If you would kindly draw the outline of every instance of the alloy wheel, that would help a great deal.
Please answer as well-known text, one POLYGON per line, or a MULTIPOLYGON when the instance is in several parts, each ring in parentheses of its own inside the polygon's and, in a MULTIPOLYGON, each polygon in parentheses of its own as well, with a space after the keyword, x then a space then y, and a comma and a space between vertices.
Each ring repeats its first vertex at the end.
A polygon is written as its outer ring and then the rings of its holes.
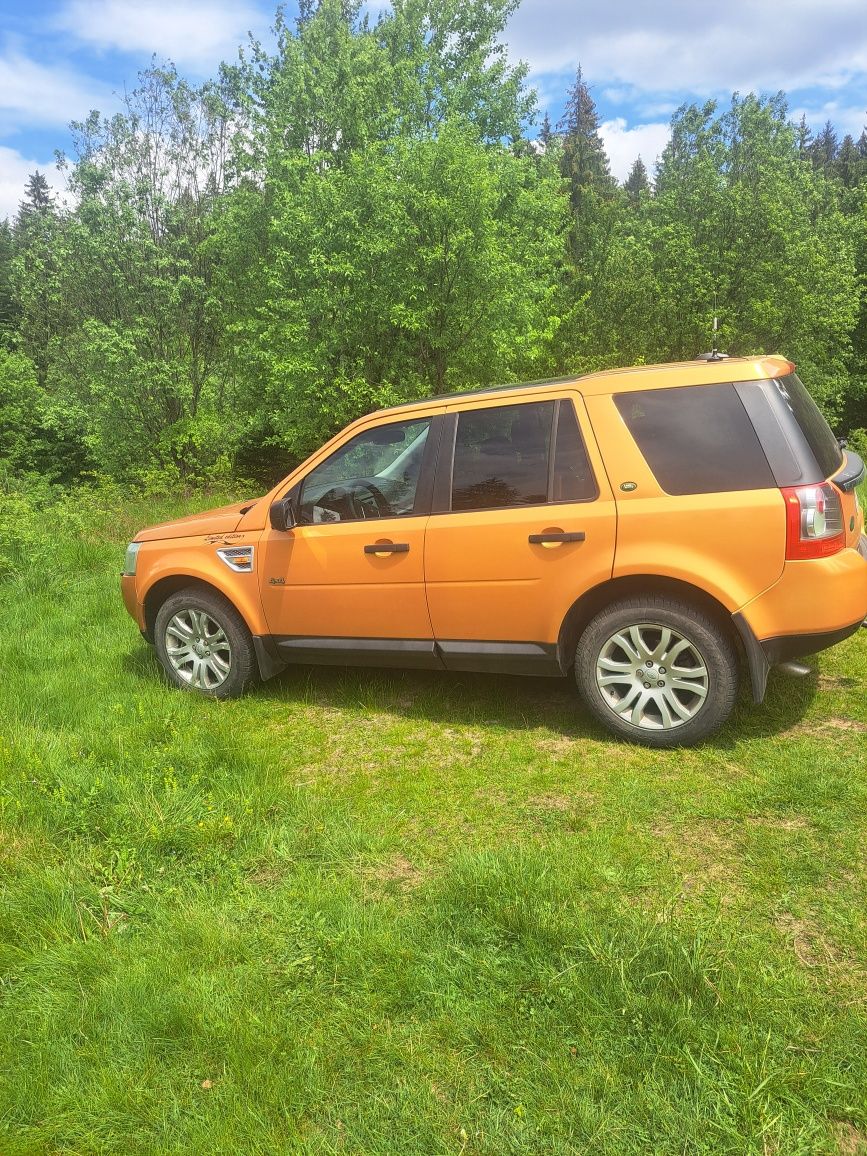
POLYGON ((181 679, 192 687, 212 692, 225 681, 231 670, 232 653, 230 644, 225 632, 219 622, 205 611, 188 608, 178 612, 170 619, 165 632, 165 643, 166 655, 174 670, 181 679))
POLYGON ((650 622, 641 622, 620 629, 609 637, 598 653, 595 670, 596 684, 607 707, 622 720, 644 730, 672 730, 693 719, 704 706, 709 690, 709 677, 706 661, 693 640, 673 628, 650 622))

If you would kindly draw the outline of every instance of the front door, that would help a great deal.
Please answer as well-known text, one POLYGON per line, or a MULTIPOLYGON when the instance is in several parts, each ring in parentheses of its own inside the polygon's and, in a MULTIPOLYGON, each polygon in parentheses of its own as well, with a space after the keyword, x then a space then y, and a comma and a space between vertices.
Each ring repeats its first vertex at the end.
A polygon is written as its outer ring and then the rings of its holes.
POLYGON ((295 489, 296 527, 287 533, 268 529, 262 537, 260 577, 264 610, 272 633, 285 657, 301 661, 438 666, 424 588, 424 540, 429 515, 420 494, 419 480, 432 466, 429 439, 432 419, 416 417, 363 430, 314 468, 295 489))
POLYGON ((570 606, 584 591, 611 577, 615 547, 616 507, 579 394, 549 400, 503 404, 487 402, 452 407, 454 447, 450 455, 444 439, 434 505, 426 537, 425 567, 429 608, 434 632, 446 665, 454 669, 512 669, 526 673, 556 670, 558 633, 570 606))

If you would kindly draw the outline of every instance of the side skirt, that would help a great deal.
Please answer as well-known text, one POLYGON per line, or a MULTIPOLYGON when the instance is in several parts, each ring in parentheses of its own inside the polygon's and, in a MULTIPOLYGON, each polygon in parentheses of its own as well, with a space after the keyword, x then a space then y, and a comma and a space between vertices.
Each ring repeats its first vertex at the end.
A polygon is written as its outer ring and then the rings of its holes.
POLYGON ((301 636, 276 636, 271 639, 258 640, 257 650, 263 677, 270 677, 262 667, 263 651, 271 663, 276 659, 280 666, 291 663, 424 669, 553 677, 564 677, 558 661, 556 644, 490 641, 449 641, 366 638, 325 638, 301 636))

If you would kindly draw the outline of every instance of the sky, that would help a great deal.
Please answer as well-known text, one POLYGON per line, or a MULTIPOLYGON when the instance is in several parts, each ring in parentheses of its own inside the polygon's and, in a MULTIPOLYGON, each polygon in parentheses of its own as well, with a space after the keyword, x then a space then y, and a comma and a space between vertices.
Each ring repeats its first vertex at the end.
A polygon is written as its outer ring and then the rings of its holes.
MULTIPOLYGON (((680 104, 714 98, 727 104, 733 92, 787 93, 793 120, 804 114, 814 131, 830 119, 841 137, 849 131, 857 138, 867 122, 867 4, 862 0, 694 0, 524 0, 505 32, 511 58, 528 62, 541 113, 547 110, 555 125, 579 63, 594 95, 613 172, 621 181, 639 154, 650 171, 665 145, 671 115, 680 104)), ((182 73, 195 82, 213 75, 220 60, 232 60, 250 32, 267 41, 275 5, 274 0, 0 0, 0 218, 15 213, 28 174, 38 167, 61 192, 64 180, 53 166, 54 149, 70 149, 69 120, 83 118, 93 108, 109 113, 118 107, 120 93, 135 86, 137 72, 156 56, 174 61, 182 73)))

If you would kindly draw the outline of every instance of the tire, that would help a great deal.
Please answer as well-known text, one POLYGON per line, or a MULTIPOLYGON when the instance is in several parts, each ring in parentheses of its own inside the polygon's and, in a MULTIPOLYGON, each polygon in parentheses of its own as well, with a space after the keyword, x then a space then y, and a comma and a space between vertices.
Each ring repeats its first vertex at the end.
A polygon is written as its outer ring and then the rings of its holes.
POLYGON ((609 605, 590 621, 579 641, 575 661, 575 676, 583 701, 602 725, 619 737, 654 748, 688 746, 699 742, 720 727, 730 715, 738 693, 739 665, 733 644, 713 620, 690 604, 665 597, 652 595, 626 599, 609 605))
POLYGON ((218 592, 193 586, 174 593, 162 604, 156 618, 154 634, 156 653, 169 681, 181 689, 194 690, 213 698, 226 699, 240 696, 258 682, 258 669, 251 635, 241 616, 228 600, 218 592))

